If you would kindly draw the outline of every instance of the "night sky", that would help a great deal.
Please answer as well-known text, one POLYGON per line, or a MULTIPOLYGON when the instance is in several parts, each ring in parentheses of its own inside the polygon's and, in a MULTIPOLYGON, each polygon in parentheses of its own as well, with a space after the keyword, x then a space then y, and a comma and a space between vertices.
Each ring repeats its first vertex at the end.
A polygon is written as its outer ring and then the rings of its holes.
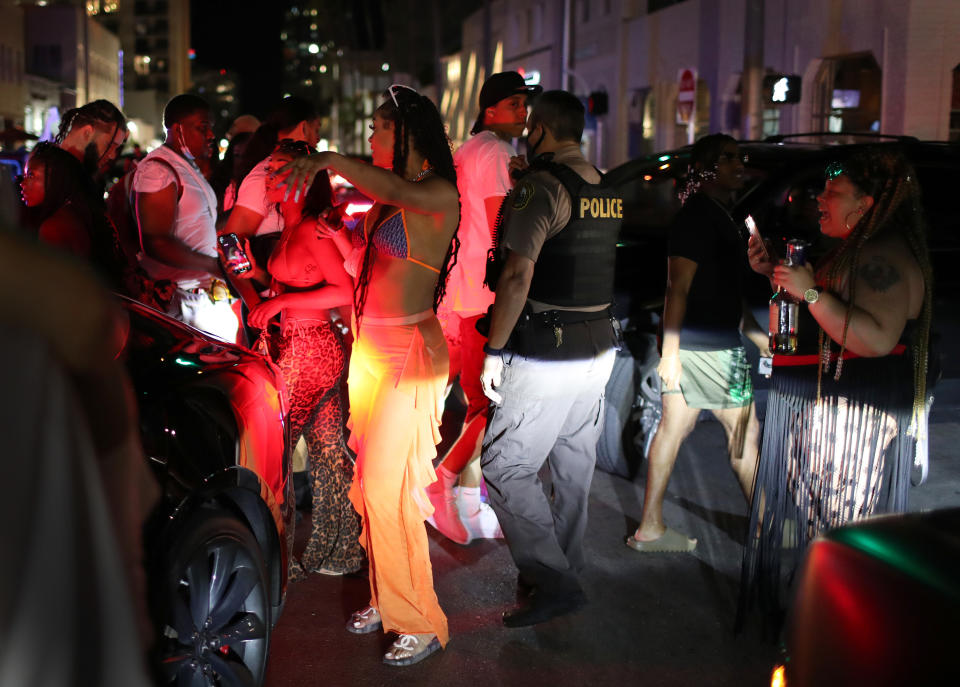
POLYGON ((191 5, 191 19, 192 47, 196 52, 195 65, 209 68, 235 70, 239 76, 239 97, 242 113, 251 113, 261 117, 281 98, 281 79, 282 69, 280 36, 284 3, 271 0, 257 2, 240 0, 192 0, 191 5))

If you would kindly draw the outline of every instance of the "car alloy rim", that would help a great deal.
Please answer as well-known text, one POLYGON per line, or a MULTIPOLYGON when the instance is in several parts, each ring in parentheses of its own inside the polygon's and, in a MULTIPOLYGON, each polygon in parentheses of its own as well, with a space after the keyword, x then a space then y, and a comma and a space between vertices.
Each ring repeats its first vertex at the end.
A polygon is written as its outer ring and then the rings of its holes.
POLYGON ((233 542, 221 543, 196 553, 185 566, 174 594, 172 613, 172 627, 167 629, 178 646, 163 661, 168 680, 181 684, 255 684, 252 667, 247 661, 265 653, 267 647, 254 645, 267 642, 266 621, 249 608, 266 608, 256 566, 242 546, 233 542))

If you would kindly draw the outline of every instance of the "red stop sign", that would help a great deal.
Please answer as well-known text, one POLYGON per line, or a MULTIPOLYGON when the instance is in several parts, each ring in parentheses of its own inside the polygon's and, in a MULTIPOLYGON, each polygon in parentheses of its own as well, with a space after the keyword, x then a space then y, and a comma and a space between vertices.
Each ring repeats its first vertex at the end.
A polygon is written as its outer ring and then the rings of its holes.
POLYGON ((680 72, 679 79, 679 88, 677 100, 677 121, 681 124, 685 124, 689 122, 694 111, 696 90, 696 75, 692 69, 685 69, 680 72))

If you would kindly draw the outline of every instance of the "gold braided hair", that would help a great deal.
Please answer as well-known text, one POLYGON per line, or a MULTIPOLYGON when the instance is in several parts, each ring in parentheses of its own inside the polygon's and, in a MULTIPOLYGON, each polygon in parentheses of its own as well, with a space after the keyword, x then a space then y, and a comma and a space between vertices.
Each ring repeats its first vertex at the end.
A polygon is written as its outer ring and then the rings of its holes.
MULTIPOLYGON (((869 148, 855 154, 842 163, 830 163, 825 174, 829 180, 844 174, 856 188, 859 194, 874 197, 874 203, 843 242, 826 256, 817 271, 817 282, 839 293, 844 283, 848 284, 849 294, 834 379, 839 380, 842 370, 851 313, 856 294, 856 275, 863 246, 877 236, 894 233, 905 239, 921 270, 925 291, 918 332, 912 343, 914 382, 914 399, 909 434, 917 437, 925 430, 923 420, 926 410, 926 384, 933 297, 932 290, 933 279, 927 244, 919 186, 915 172, 900 151, 893 147, 869 148)), ((821 328, 819 334, 821 355, 818 367, 818 400, 820 395, 820 382, 824 369, 828 374, 832 355, 830 339, 821 328)))

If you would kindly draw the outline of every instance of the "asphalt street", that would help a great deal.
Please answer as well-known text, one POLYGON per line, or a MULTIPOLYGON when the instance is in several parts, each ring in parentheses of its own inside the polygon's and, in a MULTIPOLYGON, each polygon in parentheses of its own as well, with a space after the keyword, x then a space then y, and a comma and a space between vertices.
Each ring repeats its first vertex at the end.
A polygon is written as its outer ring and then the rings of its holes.
MULTIPOLYGON (((380 663, 389 641, 380 633, 356 637, 343 629, 349 614, 367 603, 368 591, 366 578, 311 576, 310 580, 291 585, 284 613, 274 631, 266 684, 270 687, 408 685, 439 687, 468 684, 536 687, 540 685, 765 685, 777 656, 776 645, 751 632, 735 635, 732 631, 747 510, 724 456, 724 437, 718 422, 702 421, 680 452, 664 510, 669 524, 700 539, 692 554, 640 554, 625 547, 624 538, 634 530, 640 516, 645 465, 634 482, 597 471, 591 488, 589 538, 592 561, 584 582, 591 603, 577 613, 530 628, 506 629, 500 622, 500 613, 514 603, 516 573, 504 541, 482 540, 462 548, 428 528, 438 597, 449 618, 452 638, 446 650, 413 667, 391 668, 380 663)), ((911 511, 960 505, 960 461, 955 460, 960 440, 960 382, 949 380, 940 386, 930 425, 931 476, 927 483, 910 491, 911 511)), ((297 531, 301 543, 309 534, 304 521, 297 531)))

